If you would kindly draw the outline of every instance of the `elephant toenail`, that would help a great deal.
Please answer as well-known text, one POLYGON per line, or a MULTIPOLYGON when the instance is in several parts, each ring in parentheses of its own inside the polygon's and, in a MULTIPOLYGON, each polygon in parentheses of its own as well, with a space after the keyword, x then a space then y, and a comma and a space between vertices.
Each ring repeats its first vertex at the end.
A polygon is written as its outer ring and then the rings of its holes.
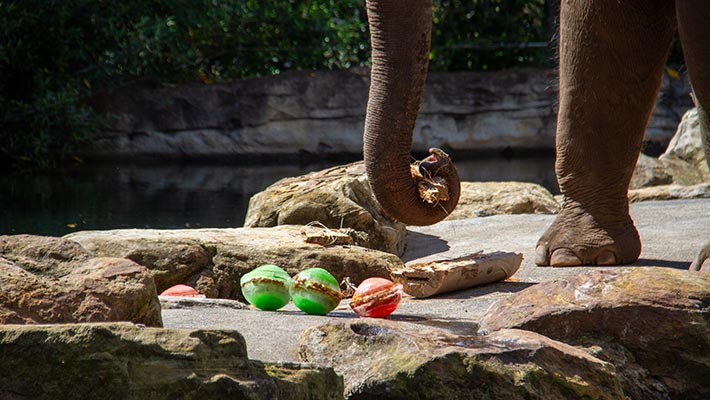
POLYGON ((549 266, 549 262, 547 246, 543 245, 538 245, 536 248, 535 253, 535 257, 534 261, 536 265, 541 266, 549 266))
POLYGON ((550 265, 554 267, 577 266, 582 265, 582 262, 573 251, 568 249, 562 248, 554 251, 550 258, 550 265))
POLYGON ((615 254, 611 251, 606 250, 608 251, 604 251, 597 257, 596 264, 599 265, 616 265, 617 263, 615 254))

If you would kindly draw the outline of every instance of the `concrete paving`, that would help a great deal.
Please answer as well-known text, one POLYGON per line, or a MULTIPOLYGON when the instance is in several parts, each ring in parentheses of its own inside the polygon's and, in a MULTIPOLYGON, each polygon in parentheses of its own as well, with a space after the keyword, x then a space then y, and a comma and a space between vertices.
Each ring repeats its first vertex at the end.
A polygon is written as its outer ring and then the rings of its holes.
MULTIPOLYGON (((390 319, 445 327, 455 332, 471 334, 476 328, 477 322, 493 302, 542 281, 569 277, 594 269, 627 268, 634 266, 653 266, 686 269, 703 243, 710 239, 710 199, 654 201, 633 204, 630 211, 641 236, 643 247, 640 259, 632 266, 608 267, 540 268, 533 263, 534 247, 539 237, 555 217, 551 215, 504 215, 443 222, 427 227, 412 227, 408 236, 407 250, 402 258, 406 262, 453 258, 480 250, 489 251, 505 250, 524 253, 524 260, 519 271, 509 280, 426 299, 416 299, 406 296, 390 319)), ((250 309, 242 310, 222 304, 205 304, 198 302, 184 308, 163 310, 163 322, 169 328, 236 329, 246 338, 250 358, 268 361, 298 361, 297 340, 302 331, 311 326, 357 317, 348 307, 345 299, 337 309, 325 316, 312 316, 302 313, 291 304, 275 313, 250 309)))

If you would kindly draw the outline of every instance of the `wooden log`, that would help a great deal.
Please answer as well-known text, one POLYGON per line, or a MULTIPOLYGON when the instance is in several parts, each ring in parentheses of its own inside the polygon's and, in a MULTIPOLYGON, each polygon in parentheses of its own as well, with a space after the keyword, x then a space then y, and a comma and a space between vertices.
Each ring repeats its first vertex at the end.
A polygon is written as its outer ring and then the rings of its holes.
POLYGON ((514 274, 520 267, 523 257, 521 253, 498 251, 490 253, 480 252, 453 259, 411 264, 391 273, 393 281, 402 284, 405 292, 415 297, 422 298, 490 283, 506 279, 514 274))

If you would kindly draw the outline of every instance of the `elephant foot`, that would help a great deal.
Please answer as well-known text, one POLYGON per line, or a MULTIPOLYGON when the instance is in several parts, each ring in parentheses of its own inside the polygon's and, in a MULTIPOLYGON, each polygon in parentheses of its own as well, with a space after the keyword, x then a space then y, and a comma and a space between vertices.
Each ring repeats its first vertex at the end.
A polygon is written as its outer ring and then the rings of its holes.
POLYGON ((624 214, 604 212, 590 213, 583 207, 570 201, 566 201, 556 219, 539 240, 536 248, 535 263, 540 266, 549 266, 558 267, 588 265, 617 265, 633 263, 638 259, 641 251, 641 242, 637 231, 628 213, 624 214))
POLYGON ((710 260, 710 241, 704 245, 704 246, 699 252, 695 259, 690 265, 689 270, 693 271, 697 271, 710 272, 710 265, 704 265, 705 261, 710 260))

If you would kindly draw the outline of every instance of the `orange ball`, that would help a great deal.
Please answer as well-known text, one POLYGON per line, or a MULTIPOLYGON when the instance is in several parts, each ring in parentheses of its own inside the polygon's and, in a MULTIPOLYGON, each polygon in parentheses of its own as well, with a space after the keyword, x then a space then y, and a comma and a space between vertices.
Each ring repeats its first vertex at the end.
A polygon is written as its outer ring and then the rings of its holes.
POLYGON ((363 317, 384 318, 391 314, 397 307, 402 297, 403 289, 402 284, 397 284, 385 278, 368 278, 360 284, 353 295, 350 305, 354 312, 363 317))

